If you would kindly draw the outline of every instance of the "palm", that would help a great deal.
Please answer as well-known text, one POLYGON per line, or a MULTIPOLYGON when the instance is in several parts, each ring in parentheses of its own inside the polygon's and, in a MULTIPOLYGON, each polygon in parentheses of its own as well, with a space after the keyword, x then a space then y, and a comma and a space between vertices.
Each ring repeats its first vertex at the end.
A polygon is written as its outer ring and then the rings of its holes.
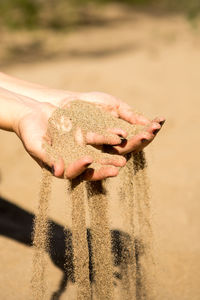
MULTIPOLYGON (((98 161, 103 166, 97 171, 86 170, 89 165, 93 162, 93 158, 89 156, 85 156, 78 160, 65 167, 62 158, 55 162, 46 156, 46 153, 43 147, 44 141, 50 142, 46 134, 48 125, 48 120, 51 115, 56 108, 53 105, 45 103, 38 103, 33 111, 20 120, 19 129, 19 135, 23 143, 25 148, 30 155, 36 160, 41 167, 52 168, 54 169, 54 175, 58 177, 62 177, 64 176, 70 179, 76 177, 85 171, 84 178, 87 180, 100 180, 112 176, 116 176, 118 173, 118 167, 124 166, 126 162, 125 158, 121 157, 117 161, 115 156, 111 155, 109 160, 106 164, 102 154, 102 160, 98 161)), ((91 139, 91 137, 88 137, 89 139, 85 141, 90 144, 97 144, 98 136, 91 139)), ((112 139, 116 139, 114 135, 110 138, 110 142, 112 145, 112 139)))
POLYGON ((26 115, 20 122, 19 127, 19 134, 24 146, 27 151, 42 167, 44 163, 47 163, 46 155, 44 150, 42 146, 44 142, 44 138, 46 137, 46 133, 48 124, 48 120, 55 108, 53 105, 47 104, 43 104, 37 103, 35 110, 33 110, 31 114, 26 115))

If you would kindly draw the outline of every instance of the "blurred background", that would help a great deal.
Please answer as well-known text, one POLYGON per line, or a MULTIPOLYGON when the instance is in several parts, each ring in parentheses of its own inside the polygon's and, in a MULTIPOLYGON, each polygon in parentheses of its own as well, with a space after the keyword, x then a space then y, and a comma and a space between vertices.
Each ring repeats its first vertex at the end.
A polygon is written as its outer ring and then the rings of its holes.
MULTIPOLYGON (((195 26, 200 10, 200 4, 198 0, 193 0, 189 1, 185 0, 162 0, 158 1, 154 0, 125 0, 121 1, 101 0, 52 0, 48 1, 42 0, 0 0, 0 31, 1 39, 0 64, 16 63, 16 60, 26 61, 42 59, 57 55, 64 55, 71 54, 72 50, 64 38, 67 33, 76 32, 84 28, 99 27, 109 27, 133 19, 137 13, 157 18, 169 15, 171 16, 177 14, 184 16, 186 20, 195 26), (56 36, 58 41, 53 40, 56 36), (60 40, 57 35, 61 36, 60 40)), ((79 51, 84 51, 80 48, 79 51)))
MULTIPOLYGON (((149 166, 151 185, 154 232, 155 238, 157 277, 156 282, 157 300, 200 300, 200 208, 199 143, 200 73, 200 2, 196 0, 128 0, 120 1, 98 0, 94 1, 80 0, 0 0, 0 65, 1 71, 20 78, 55 88, 79 91, 101 91, 115 95, 130 104, 133 108, 151 118, 162 114, 168 119, 163 129, 154 142, 146 150, 149 166)), ((29 299, 29 285, 32 268, 32 250, 30 246, 32 217, 36 211, 40 178, 40 169, 24 150, 19 140, 14 134, 0 131, 0 170, 1 174, 0 185, 0 258, 1 272, 0 276, 1 298, 8 300, 29 299)), ((65 203, 63 181, 55 180, 50 210, 50 218, 62 228, 67 221, 70 226, 70 218, 64 209, 65 203)), ((73 284, 69 283, 67 292, 61 294, 60 298, 51 298, 62 282, 63 270, 53 259, 49 260, 49 299, 71 299, 73 284)), ((113 221, 112 228, 117 229, 118 224, 113 221)))

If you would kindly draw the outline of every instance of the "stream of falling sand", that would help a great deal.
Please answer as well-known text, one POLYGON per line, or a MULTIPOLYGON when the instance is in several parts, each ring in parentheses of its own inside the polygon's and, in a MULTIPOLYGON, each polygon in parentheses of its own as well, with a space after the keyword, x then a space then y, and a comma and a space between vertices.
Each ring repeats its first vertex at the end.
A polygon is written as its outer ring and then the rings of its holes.
POLYGON ((153 250, 153 240, 152 223, 150 202, 149 189, 149 184, 147 175, 146 170, 147 166, 145 156, 143 151, 135 154, 133 159, 134 181, 134 196, 136 205, 136 209, 138 222, 138 237, 136 241, 137 265, 137 273, 136 282, 137 286, 136 295, 136 299, 141 300, 151 300, 155 299, 154 294, 154 280, 153 267, 154 263, 153 250))
POLYGON ((52 176, 50 172, 44 168, 42 170, 42 178, 40 191, 39 198, 39 202, 38 211, 35 218, 33 248, 34 246, 33 267, 33 272, 31 284, 32 286, 32 300, 44 300, 47 288, 47 281, 46 283, 47 275, 46 269, 47 263, 47 256, 45 252, 49 251, 48 250, 48 208, 51 191, 52 176))
MULTIPOLYGON (((114 261, 116 254, 121 256, 119 260, 120 278, 120 300, 153 300, 153 278, 152 274, 153 258, 153 238, 151 224, 150 199, 148 189, 148 181, 146 173, 146 162, 143 151, 136 154, 130 154, 126 165, 119 174, 119 180, 122 185, 120 196, 124 221, 128 224, 127 233, 120 235, 121 250, 112 248, 113 244, 111 237, 112 230, 110 226, 108 202, 109 204, 109 194, 104 181, 85 182, 79 177, 70 181, 70 195, 72 206, 72 235, 74 275, 77 293, 77 300, 114 300, 115 291, 114 284, 114 261), (90 229, 86 229, 86 193, 89 209, 90 229), (89 241, 88 232, 90 232, 90 246, 89 241)), ((110 154, 102 152, 89 145, 83 146, 77 145, 74 139, 74 134, 77 124, 88 130, 96 130, 96 120, 100 119, 105 126, 124 127, 132 135, 136 134, 137 128, 119 119, 113 117, 91 104, 78 101, 63 109, 57 109, 49 120, 48 132, 51 139, 51 144, 47 143, 45 147, 48 157, 53 157, 55 161, 59 157, 63 157, 65 165, 82 155, 93 155, 96 161, 93 165, 94 169, 99 159, 103 157, 108 158, 110 154), (75 123, 72 131, 63 125, 68 119, 75 123), (88 121, 87 112, 88 108, 94 117, 91 123, 88 121)), ((51 174, 43 168, 38 212, 35 221, 33 245, 34 249, 32 287, 33 300, 45 300, 47 287, 46 278, 46 272, 48 244, 49 237, 48 232, 48 205, 51 189, 51 174)), ((98 128, 103 135, 105 128, 98 128)), ((68 246, 66 245, 66 257, 68 246)), ((114 157, 119 160, 119 156, 114 157)))
POLYGON ((92 252, 92 261, 94 276, 94 289, 95 299, 102 300, 113 300, 113 264, 111 254, 111 238, 108 217, 108 200, 104 189, 101 181, 97 181, 95 182, 89 182, 87 185, 88 200, 90 213, 91 223, 91 230, 92 252))
POLYGON ((74 259, 74 267, 75 279, 77 287, 77 299, 82 300, 91 300, 91 294, 89 274, 89 254, 87 236, 86 220, 85 209, 84 196, 85 182, 78 178, 72 180, 71 185, 71 191, 70 195, 72 203, 72 239, 74 259))
MULTIPOLYGON (((107 193, 101 181, 86 183, 79 178, 71 181, 70 195, 72 203, 72 237, 74 260, 74 268, 75 280, 77 288, 77 300, 88 300, 92 299, 105 300, 114 300, 113 273, 112 245, 108 215, 108 202, 107 193), (88 202, 90 215, 91 229, 91 235, 93 283, 90 282, 89 255, 86 222, 86 218, 84 198, 85 190, 87 191, 88 202)), ((148 181, 146 173, 146 164, 144 153, 141 152, 137 154, 131 154, 120 180, 124 183, 121 193, 121 198, 124 208, 124 215, 130 226, 129 233, 131 237, 123 236, 121 238, 122 248, 120 268, 121 272, 121 299, 126 300, 149 300, 153 299, 152 265, 153 265, 152 251, 152 235, 150 205, 150 200, 148 190, 148 181)), ((33 294, 33 300, 44 300, 47 286, 46 281, 46 254, 48 247, 48 221, 47 217, 48 209, 48 205, 51 189, 51 179, 52 175, 47 170, 43 169, 38 212, 35 221, 34 240, 33 244, 35 249, 33 262, 34 266, 32 282, 33 294)))

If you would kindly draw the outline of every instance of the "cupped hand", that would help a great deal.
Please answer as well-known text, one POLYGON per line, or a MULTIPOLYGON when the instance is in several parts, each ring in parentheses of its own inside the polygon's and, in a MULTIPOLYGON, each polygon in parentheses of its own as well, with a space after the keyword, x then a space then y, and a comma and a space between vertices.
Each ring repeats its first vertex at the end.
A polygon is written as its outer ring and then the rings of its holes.
MULTIPOLYGON (((42 89, 36 89, 34 93, 34 97, 37 101, 41 101, 48 102, 58 107, 62 107, 71 101, 79 99, 84 101, 91 102, 103 108, 108 111, 113 115, 126 121, 132 124, 145 125, 145 130, 139 134, 135 136, 127 142, 123 142, 121 145, 114 148, 115 151, 120 154, 125 154, 131 152, 135 152, 140 151, 150 144, 156 136, 160 130, 165 121, 166 118, 160 117, 150 120, 144 116, 140 114, 135 113, 129 105, 117 98, 111 95, 105 93, 99 92, 80 93, 76 92, 70 92, 65 90, 59 89, 53 89, 46 88, 42 89)), ((96 139, 96 144, 108 144, 105 136, 97 136, 93 132, 92 141, 93 143, 96 139)), ((118 133, 114 132, 122 137, 126 138, 127 134, 123 131, 120 133, 118 128, 118 133)))
MULTIPOLYGON (((144 131, 134 136, 130 139, 116 146, 110 141, 106 140, 106 136, 97 136, 95 133, 91 134, 92 139, 91 140, 92 143, 96 143, 100 145, 109 144, 113 146, 113 149, 116 153, 124 155, 130 152, 137 152, 142 150, 153 141, 153 140, 162 127, 165 121, 165 117, 158 117, 152 120, 150 120, 144 116, 140 114, 135 113, 129 105, 115 97, 111 95, 104 93, 99 92, 79 93, 69 93, 63 91, 63 93, 60 93, 57 99, 56 105, 63 106, 72 101, 77 99, 93 103, 98 106, 99 106, 108 111, 113 115, 126 121, 134 125, 142 125, 146 128, 144 131)), ((110 129, 111 132, 122 137, 126 140, 127 134, 124 130, 119 129, 110 129)))
POLYGON ((118 167, 125 165, 125 158, 122 162, 120 166, 117 167, 113 159, 106 164, 101 161, 102 166, 97 172, 89 168, 90 164, 94 161, 92 157, 84 157, 70 165, 65 169, 63 160, 61 158, 58 162, 49 161, 47 158, 46 153, 42 146, 46 135, 46 132, 49 118, 53 112, 58 106, 62 107, 71 101, 79 99, 84 101, 91 102, 99 106, 108 111, 113 115, 126 121, 132 124, 140 124, 145 126, 145 131, 133 137, 127 141, 126 140, 121 143, 120 137, 126 139, 127 133, 120 129, 110 129, 113 135, 98 135, 95 133, 89 133, 86 137, 87 144, 96 145, 110 144, 115 152, 123 155, 127 153, 140 151, 152 141, 161 128, 165 121, 165 119, 161 117, 151 121, 142 115, 134 113, 128 105, 120 100, 108 94, 96 92, 84 93, 70 93, 60 90, 51 94, 50 88, 47 94, 50 100, 45 102, 38 102, 42 100, 36 97, 35 98, 36 101, 31 100, 31 109, 22 116, 19 121, 16 132, 21 139, 28 153, 37 161, 40 166, 45 167, 52 170, 53 174, 57 177, 61 177, 65 176, 70 179, 74 178, 83 173, 86 180, 100 180, 109 177, 116 176, 118 173, 118 167))
MULTIPOLYGON (((50 142, 48 137, 46 135, 48 123, 48 120, 54 111, 57 107, 49 103, 42 103, 35 101, 31 99, 28 110, 26 109, 24 114, 21 113, 19 121, 15 126, 15 130, 17 134, 21 140, 26 150, 39 165, 46 168, 52 172, 54 176, 61 178, 66 177, 64 178, 72 179, 76 177, 82 173, 85 180, 101 180, 110 177, 116 176, 118 173, 118 167, 121 167, 125 165, 126 161, 124 157, 120 157, 116 162, 116 156, 110 154, 110 159, 105 160, 102 155, 102 159, 98 162, 101 166, 98 170, 88 169, 93 162, 93 158, 89 156, 85 156, 65 167, 64 162, 62 158, 58 159, 58 161, 54 161, 47 157, 46 152, 43 145, 46 138, 46 142, 50 142)), ((93 139, 90 135, 87 142, 87 138, 85 143, 92 144, 96 144, 96 138, 93 139)), ((110 142, 112 143, 112 139, 110 142)))

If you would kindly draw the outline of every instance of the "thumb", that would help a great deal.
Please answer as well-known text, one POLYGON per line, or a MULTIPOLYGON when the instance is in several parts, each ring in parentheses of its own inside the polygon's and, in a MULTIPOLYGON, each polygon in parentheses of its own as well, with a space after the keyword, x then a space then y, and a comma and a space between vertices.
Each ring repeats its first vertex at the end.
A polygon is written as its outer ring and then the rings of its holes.
POLYGON ((55 177, 62 178, 64 173, 64 162, 62 158, 53 159, 47 154, 46 147, 52 147, 48 144, 47 143, 45 147, 41 142, 36 142, 38 143, 35 143, 33 148, 26 151, 28 151, 28 152, 34 160, 38 163, 41 168, 45 168, 55 176, 55 177))

